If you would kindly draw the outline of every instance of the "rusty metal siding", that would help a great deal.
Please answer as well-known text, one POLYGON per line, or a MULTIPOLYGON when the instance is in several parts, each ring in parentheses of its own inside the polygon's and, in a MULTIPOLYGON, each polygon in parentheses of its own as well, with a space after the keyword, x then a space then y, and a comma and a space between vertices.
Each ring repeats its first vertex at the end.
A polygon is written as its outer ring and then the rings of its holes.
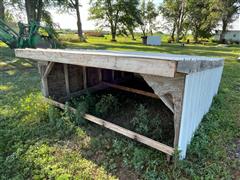
POLYGON ((191 140, 203 117, 209 110, 212 103, 213 97, 217 94, 222 75, 223 67, 219 67, 217 68, 211 69, 204 71, 191 74, 187 75, 185 81, 185 86, 183 104, 183 108, 181 122, 180 134, 178 146, 180 151, 181 158, 185 158, 186 154, 187 147, 191 140))

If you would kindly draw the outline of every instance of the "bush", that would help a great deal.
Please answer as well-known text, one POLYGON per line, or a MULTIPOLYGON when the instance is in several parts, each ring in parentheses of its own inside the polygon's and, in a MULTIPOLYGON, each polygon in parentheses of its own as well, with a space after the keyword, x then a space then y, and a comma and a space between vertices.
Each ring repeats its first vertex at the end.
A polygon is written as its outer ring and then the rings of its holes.
POLYGON ((106 94, 108 95, 103 95, 99 101, 99 102, 96 103, 95 107, 95 111, 97 115, 104 117, 108 114, 110 113, 117 112, 115 111, 119 110, 119 106, 118 99, 112 95, 110 94, 106 94))
POLYGON ((135 130, 139 133, 155 139, 162 139, 162 130, 163 126, 162 124, 162 120, 159 115, 152 116, 149 112, 145 107, 145 106, 141 104, 136 108, 135 115, 131 122, 135 130))
POLYGON ((149 132, 149 122, 148 111, 141 103, 137 108, 137 109, 135 113, 135 118, 134 116, 131 122, 138 133, 140 133, 145 134, 149 132))

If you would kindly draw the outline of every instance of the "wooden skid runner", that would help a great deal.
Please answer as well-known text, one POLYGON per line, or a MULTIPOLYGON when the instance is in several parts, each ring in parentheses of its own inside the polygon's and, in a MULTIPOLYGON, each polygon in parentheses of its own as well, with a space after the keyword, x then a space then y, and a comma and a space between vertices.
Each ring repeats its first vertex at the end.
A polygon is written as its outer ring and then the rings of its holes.
MULTIPOLYGON (((135 140, 144 144, 151 147, 163 152, 169 155, 173 155, 174 151, 174 148, 158 142, 149 138, 134 132, 127 129, 121 127, 112 123, 106 121, 102 119, 96 117, 89 114, 85 114, 84 117, 87 120, 97 124, 113 131, 118 133, 135 140)), ((45 99, 46 101, 51 104, 62 109, 64 109, 65 105, 56 101, 46 98, 45 99)), ((70 110, 74 113, 76 113, 77 110, 75 108, 69 107, 70 110)))

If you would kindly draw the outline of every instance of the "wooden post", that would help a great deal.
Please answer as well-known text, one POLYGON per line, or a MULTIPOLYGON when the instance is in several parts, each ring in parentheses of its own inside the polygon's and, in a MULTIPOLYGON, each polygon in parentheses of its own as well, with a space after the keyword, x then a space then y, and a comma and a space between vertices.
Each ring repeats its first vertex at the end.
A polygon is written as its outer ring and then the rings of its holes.
POLYGON ((159 97, 165 96, 169 93, 172 97, 172 102, 171 102, 174 106, 174 133, 175 131, 174 138, 174 148, 177 148, 179 139, 180 125, 181 118, 182 112, 182 108, 183 96, 184 90, 185 78, 184 76, 175 78, 170 78, 157 76, 145 75, 141 74, 144 79, 148 84, 154 91, 159 97))
POLYGON ((83 86, 85 90, 87 87, 87 79, 86 68, 87 67, 83 66, 83 86))
POLYGON ((48 75, 51 71, 54 65, 54 62, 50 62, 48 63, 44 62, 40 62, 39 60, 38 65, 39 72, 41 76, 42 92, 45 97, 48 97, 49 95, 48 86, 48 82, 47 77, 48 75))
POLYGON ((67 96, 70 96, 70 92, 69 81, 68 65, 66 64, 64 64, 64 72, 65 80, 66 90, 67 96))

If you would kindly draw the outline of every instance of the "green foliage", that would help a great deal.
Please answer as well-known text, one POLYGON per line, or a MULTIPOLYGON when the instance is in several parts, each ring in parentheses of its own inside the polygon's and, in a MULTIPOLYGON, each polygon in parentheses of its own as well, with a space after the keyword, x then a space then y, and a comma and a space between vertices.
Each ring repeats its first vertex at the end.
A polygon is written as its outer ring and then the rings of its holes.
POLYGON ((141 22, 140 27, 142 31, 143 36, 147 36, 147 33, 151 33, 152 36, 153 32, 156 28, 155 24, 157 23, 155 21, 158 15, 158 13, 155 7, 155 5, 153 1, 152 0, 148 0, 146 3, 146 0, 142 0, 140 6, 139 15, 140 13, 141 22))
POLYGON ((224 40, 224 36, 226 32, 229 27, 230 26, 228 25, 238 18, 237 14, 239 13, 240 5, 239 7, 240 1, 240 0, 216 0, 216 3, 218 3, 218 7, 220 12, 220 19, 222 23, 222 31, 220 35, 220 40, 223 44, 224 40))
POLYGON ((141 104, 137 109, 135 114, 136 114, 134 118, 132 120, 133 125, 135 128, 137 132, 146 134, 147 133, 149 132, 149 124, 150 120, 149 118, 147 109, 141 104))
POLYGON ((170 29, 171 35, 171 40, 174 41, 175 39, 174 37, 176 32, 176 36, 177 43, 184 35, 184 28, 188 28, 186 26, 186 19, 189 8, 188 10, 186 1, 180 0, 164 0, 162 4, 161 4, 159 8, 161 13, 166 20, 167 20, 167 22, 165 26, 166 29, 170 29))
POLYGON ((162 127, 163 129, 162 121, 159 115, 152 116, 149 112, 144 105, 140 104, 136 109, 135 115, 132 120, 131 122, 133 125, 136 131, 137 132, 141 134, 147 135, 155 139, 162 139, 162 127))
POLYGON ((23 158, 27 163, 31 165, 33 175, 33 179, 63 179, 92 179, 93 177, 97 179, 116 179, 113 177, 109 177, 106 173, 103 168, 98 168, 95 164, 88 160, 83 158, 79 153, 72 151, 68 148, 59 146, 60 145, 53 146, 43 143, 38 143, 30 146, 23 158), (58 156, 55 155, 58 154, 58 156))
POLYGON ((107 116, 109 113, 113 113, 118 111, 119 107, 119 104, 117 98, 110 94, 106 94, 108 95, 103 95, 100 100, 96 103, 95 108, 95 110, 96 114, 97 114, 103 117, 107 116))
POLYGON ((123 33, 126 27, 131 32, 129 33, 133 33, 133 28, 135 28, 136 24, 134 23, 139 22, 138 9, 137 11, 138 1, 136 0, 112 0, 114 1, 106 0, 91 0, 90 3, 91 6, 90 11, 90 19, 96 20, 98 24, 97 25, 101 27, 109 27, 111 32, 112 39, 110 40, 115 41, 116 41, 116 37, 118 29, 119 31, 123 33))
POLYGON ((211 36, 211 33, 214 28, 217 27, 219 21, 220 13, 217 9, 218 4, 216 4, 215 0, 207 0, 209 1, 202 0, 188 0, 187 3, 187 8, 189 9, 188 14, 188 20, 190 28, 190 29, 193 33, 194 39, 197 43, 199 37, 207 38, 211 36))

